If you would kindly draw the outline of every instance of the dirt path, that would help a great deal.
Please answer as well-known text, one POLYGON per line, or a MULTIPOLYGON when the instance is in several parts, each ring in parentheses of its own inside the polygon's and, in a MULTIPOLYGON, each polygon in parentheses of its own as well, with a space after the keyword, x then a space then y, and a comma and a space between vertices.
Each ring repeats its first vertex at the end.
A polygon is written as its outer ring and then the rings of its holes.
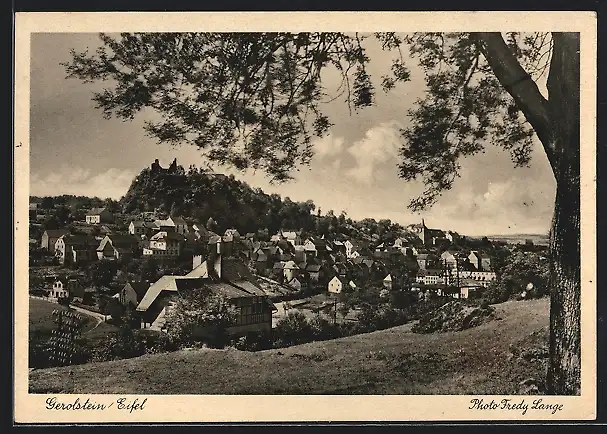
POLYGON ((96 320, 96 324, 90 329, 83 333, 84 334, 88 333, 96 329, 102 322, 106 321, 112 316, 101 314, 78 307, 79 306, 70 305, 70 309, 71 308, 78 312, 93 318, 96 320))

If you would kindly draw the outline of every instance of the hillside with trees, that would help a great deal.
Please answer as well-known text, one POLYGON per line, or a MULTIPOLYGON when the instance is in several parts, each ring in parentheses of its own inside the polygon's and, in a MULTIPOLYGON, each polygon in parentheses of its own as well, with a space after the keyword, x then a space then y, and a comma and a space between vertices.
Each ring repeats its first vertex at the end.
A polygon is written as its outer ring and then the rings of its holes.
POLYGON ((314 229, 314 219, 312 214, 316 207, 311 200, 306 202, 293 202, 288 197, 283 199, 277 194, 268 195, 258 188, 254 188, 232 176, 214 173, 192 166, 186 170, 174 163, 168 170, 152 167, 143 169, 133 181, 129 189, 119 202, 120 207, 125 214, 129 214, 154 211, 174 215, 180 215, 205 224, 212 217, 220 230, 233 227, 244 233, 266 228, 273 234, 281 228, 302 229, 308 231, 314 229))

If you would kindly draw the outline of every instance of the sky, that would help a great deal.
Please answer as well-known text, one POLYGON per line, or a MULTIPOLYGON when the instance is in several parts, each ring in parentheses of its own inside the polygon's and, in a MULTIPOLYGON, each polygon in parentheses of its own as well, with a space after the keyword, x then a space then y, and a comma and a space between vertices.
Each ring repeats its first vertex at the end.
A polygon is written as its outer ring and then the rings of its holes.
MULTIPOLYGON (((398 129, 408 124, 407 111, 424 92, 422 71, 413 66, 411 81, 399 85, 386 96, 379 86, 380 76, 388 72, 393 54, 382 52, 376 41, 368 40, 367 53, 371 59, 370 74, 377 85, 377 104, 356 113, 350 113, 346 104, 339 100, 327 105, 324 110, 334 124, 328 135, 314 142, 315 155, 310 165, 294 172, 295 179, 285 184, 273 185, 264 174, 217 168, 218 172, 231 173, 252 186, 296 200, 313 200, 323 213, 332 209, 337 214, 344 210, 353 220, 368 217, 378 219, 387 218, 404 225, 419 222, 423 216, 427 226, 471 235, 548 233, 554 205, 555 181, 540 142, 536 141, 530 168, 513 168, 509 153, 490 145, 484 153, 461 160, 462 170, 452 189, 446 192, 432 208, 422 213, 412 213, 406 205, 424 189, 419 182, 406 182, 397 176, 398 153, 401 143, 398 129)), ((205 165, 205 159, 195 147, 171 147, 146 136, 142 127, 146 117, 140 116, 129 122, 104 118, 91 99, 93 91, 102 89, 103 84, 84 84, 75 79, 67 79, 60 63, 69 61, 71 48, 77 51, 93 50, 100 45, 98 34, 32 34, 31 48, 30 137, 30 195, 68 194, 118 198, 125 194, 133 178, 156 159, 166 168, 175 157, 183 167, 205 165)), ((330 76, 327 86, 331 91, 330 76)))

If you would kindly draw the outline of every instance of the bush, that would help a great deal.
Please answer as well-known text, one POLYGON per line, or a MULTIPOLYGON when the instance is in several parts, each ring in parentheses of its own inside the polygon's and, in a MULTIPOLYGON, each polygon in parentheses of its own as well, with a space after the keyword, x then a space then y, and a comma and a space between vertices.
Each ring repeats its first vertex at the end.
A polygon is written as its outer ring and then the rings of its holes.
POLYGON ((494 308, 490 306, 484 308, 457 301, 452 301, 443 305, 437 309, 428 313, 420 318, 418 323, 412 327, 412 331, 416 333, 427 333, 453 331, 459 331, 478 326, 486 322, 494 320, 496 317, 494 308))
POLYGON ((99 343, 92 351, 92 357, 93 361, 106 361, 137 357, 145 354, 146 349, 143 343, 129 327, 122 326, 119 331, 108 336, 99 343))
POLYGON ((311 341, 312 339, 312 329, 305 315, 299 311, 291 311, 277 323, 275 331, 276 342, 277 346, 289 346, 311 341))
POLYGON ((134 331, 135 340, 136 338, 144 348, 145 353, 152 354, 175 351, 179 349, 179 343, 173 340, 165 333, 157 331, 142 329, 138 329, 134 331))
POLYGON ((319 314, 317 314, 308 321, 309 326, 312 340, 324 340, 333 339, 341 336, 341 331, 338 326, 335 325, 319 314))
POLYGON ((232 342, 232 345, 239 350, 244 351, 258 351, 262 350, 271 349, 273 345, 271 333, 265 332, 250 332, 245 335, 238 338, 232 342))
POLYGON ((354 335, 364 333, 369 331, 362 326, 359 322, 344 322, 337 325, 339 332, 342 337, 354 335))
MULTIPOLYGON (((29 358, 28 363, 30 368, 47 368, 59 365, 53 361, 52 356, 53 350, 51 344, 51 340, 52 334, 48 331, 31 331, 29 341, 29 358)), ((77 338, 74 343, 74 353, 72 354, 71 365, 87 363, 91 358, 91 351, 82 338, 77 338)))
POLYGON ((165 327, 171 340, 183 344, 189 344, 195 342, 203 342, 213 347, 220 348, 228 344, 229 340, 227 329, 236 322, 236 310, 227 298, 213 294, 206 288, 193 290, 189 293, 175 299, 166 317, 165 327))
POLYGON ((490 283, 490 284, 484 292, 483 297, 483 302, 490 304, 495 304, 502 303, 509 300, 512 295, 512 287, 504 283, 505 282, 498 283, 494 281, 490 283))
POLYGON ((61 297, 60 299, 59 297, 57 301, 59 305, 65 306, 69 306, 71 301, 69 297, 61 297))

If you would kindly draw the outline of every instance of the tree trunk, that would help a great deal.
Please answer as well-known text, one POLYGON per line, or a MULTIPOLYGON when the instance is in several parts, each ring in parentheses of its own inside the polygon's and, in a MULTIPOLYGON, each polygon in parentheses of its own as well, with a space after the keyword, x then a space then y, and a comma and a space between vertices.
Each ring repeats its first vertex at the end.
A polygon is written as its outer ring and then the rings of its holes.
POLYGON ((553 47, 547 86, 549 96, 546 100, 541 94, 536 84, 522 67, 499 33, 475 33, 481 50, 499 81, 514 99, 541 141, 553 171, 557 185, 556 199, 550 239, 550 358, 546 385, 548 393, 562 395, 576 395, 580 393, 581 284, 580 279, 580 77, 580 33, 556 33, 552 33, 553 47))
POLYGON ((564 395, 580 395, 581 322, 580 239, 580 95, 579 33, 554 33, 553 37, 554 45, 547 87, 549 92, 549 110, 553 125, 555 139, 553 145, 557 155, 553 169, 557 183, 556 201, 550 240, 550 282, 551 298, 550 321, 550 356, 547 381, 547 390, 549 394, 564 395))

